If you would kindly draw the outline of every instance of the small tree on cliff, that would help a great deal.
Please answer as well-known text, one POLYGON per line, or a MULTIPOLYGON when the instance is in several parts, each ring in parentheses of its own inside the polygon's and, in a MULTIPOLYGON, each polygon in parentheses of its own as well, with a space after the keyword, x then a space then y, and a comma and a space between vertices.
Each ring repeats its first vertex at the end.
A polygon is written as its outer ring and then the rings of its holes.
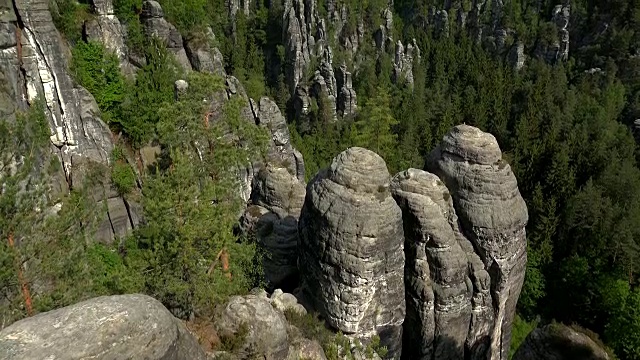
POLYGON ((158 130, 160 140, 166 149, 164 167, 158 166, 156 172, 146 179, 143 190, 143 202, 146 224, 137 231, 134 242, 128 245, 127 261, 141 267, 144 276, 146 292, 160 300, 179 317, 187 318, 212 309, 212 305, 223 300, 230 294, 239 293, 250 287, 251 275, 248 269, 255 251, 255 244, 239 244, 232 231, 242 206, 238 193, 237 170, 250 164, 265 147, 267 137, 263 131, 242 117, 243 98, 236 97, 225 103, 221 119, 210 119, 206 99, 211 92, 221 89, 220 79, 205 74, 193 74, 189 79, 189 88, 175 103, 165 104, 160 111, 158 130))

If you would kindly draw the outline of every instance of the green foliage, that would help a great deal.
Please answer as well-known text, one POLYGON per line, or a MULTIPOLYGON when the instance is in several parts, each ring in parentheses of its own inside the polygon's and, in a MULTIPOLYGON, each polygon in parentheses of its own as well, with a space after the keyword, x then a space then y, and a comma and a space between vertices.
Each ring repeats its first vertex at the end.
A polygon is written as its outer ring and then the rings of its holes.
POLYGON ((322 318, 317 314, 308 313, 302 314, 292 308, 287 308, 284 313, 289 323, 301 331, 303 337, 318 340, 322 346, 328 360, 342 360, 344 359, 355 360, 356 352, 360 353, 363 359, 373 359, 375 352, 380 358, 384 358, 388 351, 385 347, 380 344, 380 337, 376 335, 371 338, 364 347, 358 340, 352 340, 339 331, 335 333, 327 326, 322 318))
POLYGON ((89 5, 87 1, 67 0, 50 0, 49 5, 55 27, 67 38, 67 40, 73 43, 79 42, 82 38, 82 31, 84 22, 90 19, 89 9, 89 5))
POLYGON ((119 123, 118 114, 119 107, 123 101, 127 91, 127 85, 124 78, 119 69, 119 62, 116 55, 107 51, 102 44, 91 42, 86 43, 81 41, 76 44, 72 51, 72 59, 71 68, 76 80, 94 96, 107 122, 119 123))
POLYGON ((602 289, 603 302, 610 315, 610 319, 605 328, 604 337, 620 358, 627 359, 638 359, 640 352, 640 289, 636 288, 631 288, 627 282, 620 280, 608 282, 602 289))
POLYGON ((538 326, 537 321, 528 322, 517 315, 516 316, 512 324, 511 342, 509 354, 509 359, 511 359, 517 350, 524 341, 528 334, 538 326))
POLYGON ((146 292, 158 298, 178 316, 187 318, 196 311, 205 313, 228 296, 246 291, 253 284, 255 271, 250 269, 255 263, 255 244, 242 244, 237 242, 233 230, 241 206, 233 170, 247 164, 249 159, 259 157, 265 148, 267 138, 263 131, 241 118, 242 98, 234 98, 226 103, 221 120, 207 126, 203 118, 208 106, 203 99, 220 85, 220 79, 206 74, 192 74, 189 78, 190 88, 177 102, 165 104, 159 111, 158 133, 160 141, 167 149, 169 168, 160 168, 145 181, 143 189, 144 214, 147 224, 138 229, 127 258, 144 268, 146 292), (215 264, 217 255, 223 248, 229 253, 231 279, 215 264), (237 139, 221 136, 228 132, 238 135, 237 139), (200 152, 197 146, 204 146, 200 152))
POLYGON ((115 147, 112 153, 111 179, 114 186, 120 195, 124 195, 130 193, 136 186, 136 175, 132 167, 128 163, 122 153, 122 149, 115 147))
POLYGON ((204 26, 209 22, 208 13, 210 1, 204 0, 160 0, 159 2, 163 9, 167 20, 173 24, 184 34, 188 33, 204 26))
POLYGON ((234 353, 238 352, 241 349, 245 342, 246 338, 249 333, 249 326, 245 323, 241 323, 238 327, 237 332, 229 334, 225 333, 220 334, 220 341, 219 350, 234 353))

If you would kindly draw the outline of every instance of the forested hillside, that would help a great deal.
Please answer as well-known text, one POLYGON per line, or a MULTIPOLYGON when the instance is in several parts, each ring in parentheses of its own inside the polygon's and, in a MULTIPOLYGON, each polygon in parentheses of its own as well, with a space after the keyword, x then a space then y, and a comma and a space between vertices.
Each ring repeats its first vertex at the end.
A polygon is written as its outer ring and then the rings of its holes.
MULTIPOLYGON (((640 0, 397 0, 393 1, 311 0, 158 0, 163 9, 143 6, 143 0, 114 0, 112 11, 121 25, 123 44, 111 41, 108 30, 87 26, 103 16, 92 0, 51 0, 49 7, 56 27, 69 45, 69 70, 74 80, 92 94, 114 139, 107 166, 87 170, 67 194, 43 195, 43 188, 51 185, 44 174, 67 171, 49 151, 46 123, 38 109, 43 99, 18 112, 17 121, 0 121, 0 240, 0 273, 0 328, 35 312, 46 311, 97 295, 138 292, 150 293, 181 318, 207 317, 202 308, 263 284, 261 253, 253 241, 242 236, 237 222, 247 200, 237 198, 237 170, 267 157, 270 129, 243 122, 247 105, 224 76, 233 75, 243 86, 251 109, 262 108, 267 95, 285 115, 292 144, 304 157, 307 181, 344 149, 354 146, 365 147, 383 156, 391 174, 410 168, 424 169, 427 156, 451 127, 464 123, 494 134, 518 181, 518 186, 528 208, 528 263, 513 334, 514 350, 534 324, 557 321, 589 329, 621 359, 640 359, 640 133, 635 134, 640 116, 640 0), (106 182, 115 192, 109 198, 123 198, 129 230, 119 236, 116 228, 108 229, 119 241, 105 244, 91 240, 101 224, 95 189, 106 182), (215 109, 225 120, 209 123, 213 101, 202 103, 214 91, 232 94, 215 109), (152 166, 140 159, 150 150, 160 159, 152 166), (158 25, 163 17, 177 28, 177 35, 158 25), (168 42, 146 35, 151 23, 168 42), (57 216, 31 208, 47 209, 58 203, 57 216), (212 60, 199 55, 201 48, 211 49, 212 60), (189 84, 179 92, 174 84, 180 78, 189 84), (143 221, 134 221, 136 209, 143 221)), ((282 167, 297 167, 287 157, 282 167)))

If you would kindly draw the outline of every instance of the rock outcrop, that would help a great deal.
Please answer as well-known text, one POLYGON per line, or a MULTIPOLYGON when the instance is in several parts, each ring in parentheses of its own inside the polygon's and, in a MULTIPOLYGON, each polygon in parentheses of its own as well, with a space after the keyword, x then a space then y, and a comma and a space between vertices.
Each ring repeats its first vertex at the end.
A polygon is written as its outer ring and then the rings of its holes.
POLYGON ((339 91, 337 106, 337 110, 342 117, 346 117, 355 114, 357 110, 357 96, 355 90, 353 89, 352 74, 347 69, 346 65, 341 65, 337 71, 337 76, 336 80, 339 91))
POLYGON ((591 360, 609 360, 610 357, 606 351, 586 334, 559 323, 553 323, 542 327, 534 329, 526 338, 513 356, 513 360, 536 360, 540 359, 551 360, 568 360, 572 359, 591 360))
POLYGON ((257 295, 248 295, 244 296, 233 296, 221 310, 216 322, 219 334, 232 336, 239 333, 244 326, 247 331, 242 344, 237 351, 243 358, 257 357, 274 360, 287 358, 289 351, 289 345, 288 324, 285 316, 271 305, 268 299, 257 295))
POLYGON ((112 0, 91 0, 93 14, 97 15, 84 23, 84 31, 85 35, 88 40, 100 42, 109 50, 116 54, 120 62, 120 67, 123 73, 129 75, 133 75, 135 70, 133 66, 128 60, 128 50, 125 44, 125 30, 115 14, 112 0))
POLYGON ((460 232, 451 196, 445 185, 436 175, 418 169, 410 169, 396 175, 392 180, 391 187, 393 195, 403 211, 406 255, 405 276, 407 315, 404 325, 404 355, 411 359, 464 359, 465 343, 467 339, 471 321, 473 287, 468 273, 469 269, 467 255, 460 243, 468 241, 460 232))
POLYGON ((218 48, 212 47, 210 44, 215 37, 212 30, 209 27, 204 34, 198 34, 201 36, 193 36, 185 40, 184 47, 188 58, 194 70, 201 72, 205 72, 215 74, 223 77, 227 75, 224 68, 224 59, 218 48))
MULTIPOLYGON (((68 72, 66 57, 68 50, 54 25, 49 9, 49 2, 45 0, 20 0, 10 1, 4 0, 0 5, 0 78, 4 79, 0 110, 10 119, 16 110, 25 108, 37 99, 43 100, 51 132, 51 153, 59 158, 63 170, 51 182, 62 185, 60 191, 65 192, 84 185, 79 180, 85 177, 88 164, 104 166, 109 164, 109 158, 113 145, 110 131, 99 116, 100 112, 94 99, 88 91, 74 84, 68 72)), ((97 240, 107 242, 114 241, 116 234, 123 234, 136 225, 138 217, 133 207, 114 192, 108 182, 91 187, 90 194, 97 200, 108 204, 108 212, 100 214, 101 222, 97 240)), ((109 12, 108 3, 98 3, 96 11, 109 12)))
POLYGON ((400 40, 397 41, 396 45, 393 76, 393 81, 396 82, 404 81, 411 86, 414 82, 413 73, 413 69, 414 63, 419 64, 421 58, 420 51, 414 38, 409 44, 405 48, 400 40))
POLYGON ((181 34, 176 27, 164 19, 164 12, 161 6, 157 1, 151 0, 145 0, 142 5, 142 11, 140 15, 140 19, 144 27, 145 33, 148 37, 157 37, 173 55, 180 66, 185 70, 192 70, 191 64, 186 52, 181 34))
POLYGON ((17 360, 48 359, 86 359, 90 358, 111 359, 150 359, 203 360, 207 357, 196 340, 179 320, 173 317, 169 311, 158 301, 145 295, 120 295, 122 296, 99 297, 45 313, 19 321, 0 331, 0 358, 17 360))
POLYGON ((519 294, 523 283, 526 264, 526 238, 525 229, 528 219, 527 208, 519 192, 516 179, 510 167, 503 158, 495 137, 471 126, 458 125, 445 135, 441 144, 432 152, 427 160, 427 169, 439 176, 451 193, 456 214, 460 222, 462 234, 473 243, 473 248, 461 243, 468 254, 474 249, 490 277, 492 312, 485 308, 489 304, 482 293, 488 288, 480 265, 468 255, 471 270, 477 274, 469 274, 473 285, 473 306, 470 330, 467 340, 467 349, 477 349, 476 342, 490 339, 490 358, 495 359, 507 359, 511 336, 511 327, 519 294))
POLYGON ((307 186, 307 192, 299 223, 299 265, 305 296, 324 317, 331 326, 351 336, 365 341, 378 333, 389 351, 388 358, 399 358, 401 351, 402 324, 405 316, 404 286, 403 277, 404 265, 402 212, 389 193, 390 177, 384 161, 379 155, 362 148, 350 148, 335 157, 330 167, 320 172, 307 186))
POLYGON ((305 186, 285 168, 268 164, 265 168, 260 170, 254 180, 254 187, 252 193, 252 205, 247 210, 250 214, 263 213, 256 222, 255 229, 255 235, 258 243, 265 252, 263 260, 263 267, 268 286, 272 288, 283 288, 287 290, 293 290, 298 284, 298 271, 297 267, 298 251, 297 247, 298 237, 298 220, 305 196, 305 186), (267 210, 262 212, 261 208, 267 210))

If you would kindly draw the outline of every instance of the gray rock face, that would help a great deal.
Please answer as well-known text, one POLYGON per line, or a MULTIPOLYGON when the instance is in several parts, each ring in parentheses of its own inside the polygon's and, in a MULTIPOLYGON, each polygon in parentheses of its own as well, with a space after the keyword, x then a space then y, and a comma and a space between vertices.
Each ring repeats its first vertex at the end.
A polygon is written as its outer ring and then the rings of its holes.
MULTIPOLYGON (((263 268, 268 285, 272 288, 278 288, 293 289, 298 283, 298 272, 297 265, 298 253, 297 249, 298 235, 298 219, 305 197, 305 186, 285 168, 268 164, 266 168, 260 170, 254 180, 254 185, 252 193, 252 203, 263 208, 269 212, 260 215, 255 225, 257 242, 266 252, 263 261, 263 268)), ((250 207, 247 211, 256 213, 256 208, 250 207)))
POLYGON ((277 105, 274 101, 266 97, 262 97, 254 108, 255 121, 257 125, 267 128, 271 135, 271 140, 267 158, 268 163, 276 164, 289 170, 298 180, 303 181, 305 177, 303 157, 292 146, 288 127, 285 119, 277 105))
POLYGON ((146 35, 150 37, 154 36, 161 40, 167 48, 174 56, 179 65, 186 70, 192 70, 191 64, 184 49, 182 36, 175 26, 165 20, 163 11, 159 3, 153 0, 145 0, 142 5, 142 11, 140 16, 146 35))
POLYGON ((536 360, 540 359, 551 360, 566 360, 573 359, 596 360, 608 360, 610 358, 606 351, 586 335, 562 324, 554 323, 533 330, 518 349, 514 355, 513 360, 536 360))
POLYGON ((383 159, 371 151, 361 148, 351 148, 336 156, 329 168, 322 171, 309 183, 299 225, 299 265, 305 296, 325 318, 330 325, 353 337, 365 340, 379 333, 383 343, 389 350, 389 358, 399 358, 401 351, 402 325, 405 314, 403 271, 404 265, 402 212, 389 193, 389 174, 383 159))
POLYGON ((391 187, 393 195, 403 211, 405 234, 405 252, 407 260, 405 268, 405 282, 407 298, 407 317, 404 324, 405 344, 403 351, 409 359, 464 359, 464 349, 469 330, 472 310, 472 285, 468 275, 468 259, 459 242, 469 242, 460 233, 452 199, 448 190, 436 175, 420 170, 410 169, 397 175, 392 179, 391 187))
POLYGON ((337 86, 339 90, 338 102, 337 103, 337 108, 341 116, 345 117, 346 116, 354 115, 357 110, 357 96, 352 83, 352 74, 347 71, 346 65, 341 65, 337 71, 337 86))
POLYGON ((274 308, 266 298, 255 295, 247 295, 243 297, 239 296, 233 296, 221 311, 216 323, 220 334, 236 334, 243 325, 248 327, 248 333, 239 352, 242 358, 248 358, 252 356, 260 356, 270 360, 286 359, 289 352, 289 338, 287 330, 288 324, 283 314, 274 308))
POLYGON ((411 43, 407 45, 406 49, 399 39, 397 42, 394 62, 393 77, 393 81, 396 82, 404 81, 410 86, 414 83, 413 72, 414 61, 419 64, 421 58, 420 51, 414 38, 411 43))
POLYGON ((514 69, 519 70, 523 68, 525 64, 526 58, 524 51, 524 44, 521 42, 519 42, 513 46, 510 51, 508 55, 508 61, 514 69))
POLYGON ((89 358, 112 359, 164 359, 205 360, 206 356, 194 337, 190 334, 181 322, 172 316, 170 312, 158 301, 145 295, 123 295, 117 296, 95 298, 70 306, 34 316, 15 323, 0 332, 0 358, 17 360, 50 359, 85 359, 89 358))
POLYGON ((288 169, 271 164, 267 164, 267 166, 259 171, 257 175, 254 179, 254 184, 252 194, 252 202, 263 207, 276 214, 281 218, 291 216, 298 218, 304 202, 305 194, 305 188, 304 183, 300 182, 288 169))
MULTIPOLYGON (((502 158, 502 154, 495 138, 491 135, 467 125, 458 125, 445 136, 440 146, 435 149, 427 160, 427 169, 440 177, 450 191, 463 234, 472 242, 483 265, 490 276, 494 321, 488 328, 488 336, 491 342, 490 347, 491 359, 507 359, 511 337, 511 326, 515 312, 516 303, 523 283, 526 264, 526 238, 525 229, 528 219, 527 208, 519 192, 516 179, 510 167, 502 158)), ((477 313, 474 307, 474 315, 467 346, 486 337, 487 325, 486 320, 479 313, 488 313, 483 305, 477 313)), ((486 296, 481 293, 486 289, 485 279, 474 275, 470 277, 474 285, 474 298, 482 299, 486 296)), ((473 271, 482 273, 474 260, 473 271)))
POLYGON ((552 10, 551 17, 551 21, 555 24, 558 31, 556 35, 557 39, 550 43, 546 41, 539 40, 539 41, 533 54, 549 63, 554 63, 567 60, 569 55, 569 46, 570 36, 568 28, 570 21, 570 5, 557 5, 552 10))
POLYGON ((201 72, 205 72, 215 74, 225 78, 226 74, 224 67, 224 61, 219 49, 210 47, 208 43, 213 35, 212 30, 206 37, 205 39, 195 38, 187 39, 184 44, 186 54, 194 70, 201 72))
MULTIPOLYGON (((28 1, 12 1, 3 0, 0 5, 0 78, 3 78, 0 94, 0 115, 11 118, 17 108, 24 108, 40 97, 46 104, 46 113, 51 131, 52 153, 59 158, 63 170, 52 183, 64 185, 58 190, 65 192, 80 183, 72 180, 82 178, 84 163, 93 163, 107 166, 113 145, 109 129, 100 118, 98 106, 89 92, 82 88, 74 85, 67 71, 66 55, 67 50, 53 23, 46 0, 28 1), (14 12, 14 3, 18 13, 14 12)), ((119 196, 110 190, 110 183, 103 187, 98 186, 90 191, 97 201, 108 201, 119 196)), ((134 226, 118 219, 117 224, 110 223, 110 214, 104 214, 101 227, 113 229, 120 234, 134 226)), ((109 211, 120 214, 127 213, 129 219, 137 217, 120 201, 120 205, 111 207, 109 211)), ((104 2, 96 6, 97 11, 109 11, 108 3, 104 2)), ((108 232, 102 232, 106 237, 98 239, 107 242, 115 240, 108 232)), ((113 218, 126 219, 120 215, 113 218)))
POLYGON ((121 24, 115 15, 113 4, 111 0, 92 0, 91 4, 94 12, 97 16, 86 22, 84 26, 84 31, 88 40, 100 42, 109 50, 116 54, 120 62, 121 69, 126 75, 131 75, 135 72, 135 68, 128 62, 128 51, 124 41, 126 32, 121 24))

